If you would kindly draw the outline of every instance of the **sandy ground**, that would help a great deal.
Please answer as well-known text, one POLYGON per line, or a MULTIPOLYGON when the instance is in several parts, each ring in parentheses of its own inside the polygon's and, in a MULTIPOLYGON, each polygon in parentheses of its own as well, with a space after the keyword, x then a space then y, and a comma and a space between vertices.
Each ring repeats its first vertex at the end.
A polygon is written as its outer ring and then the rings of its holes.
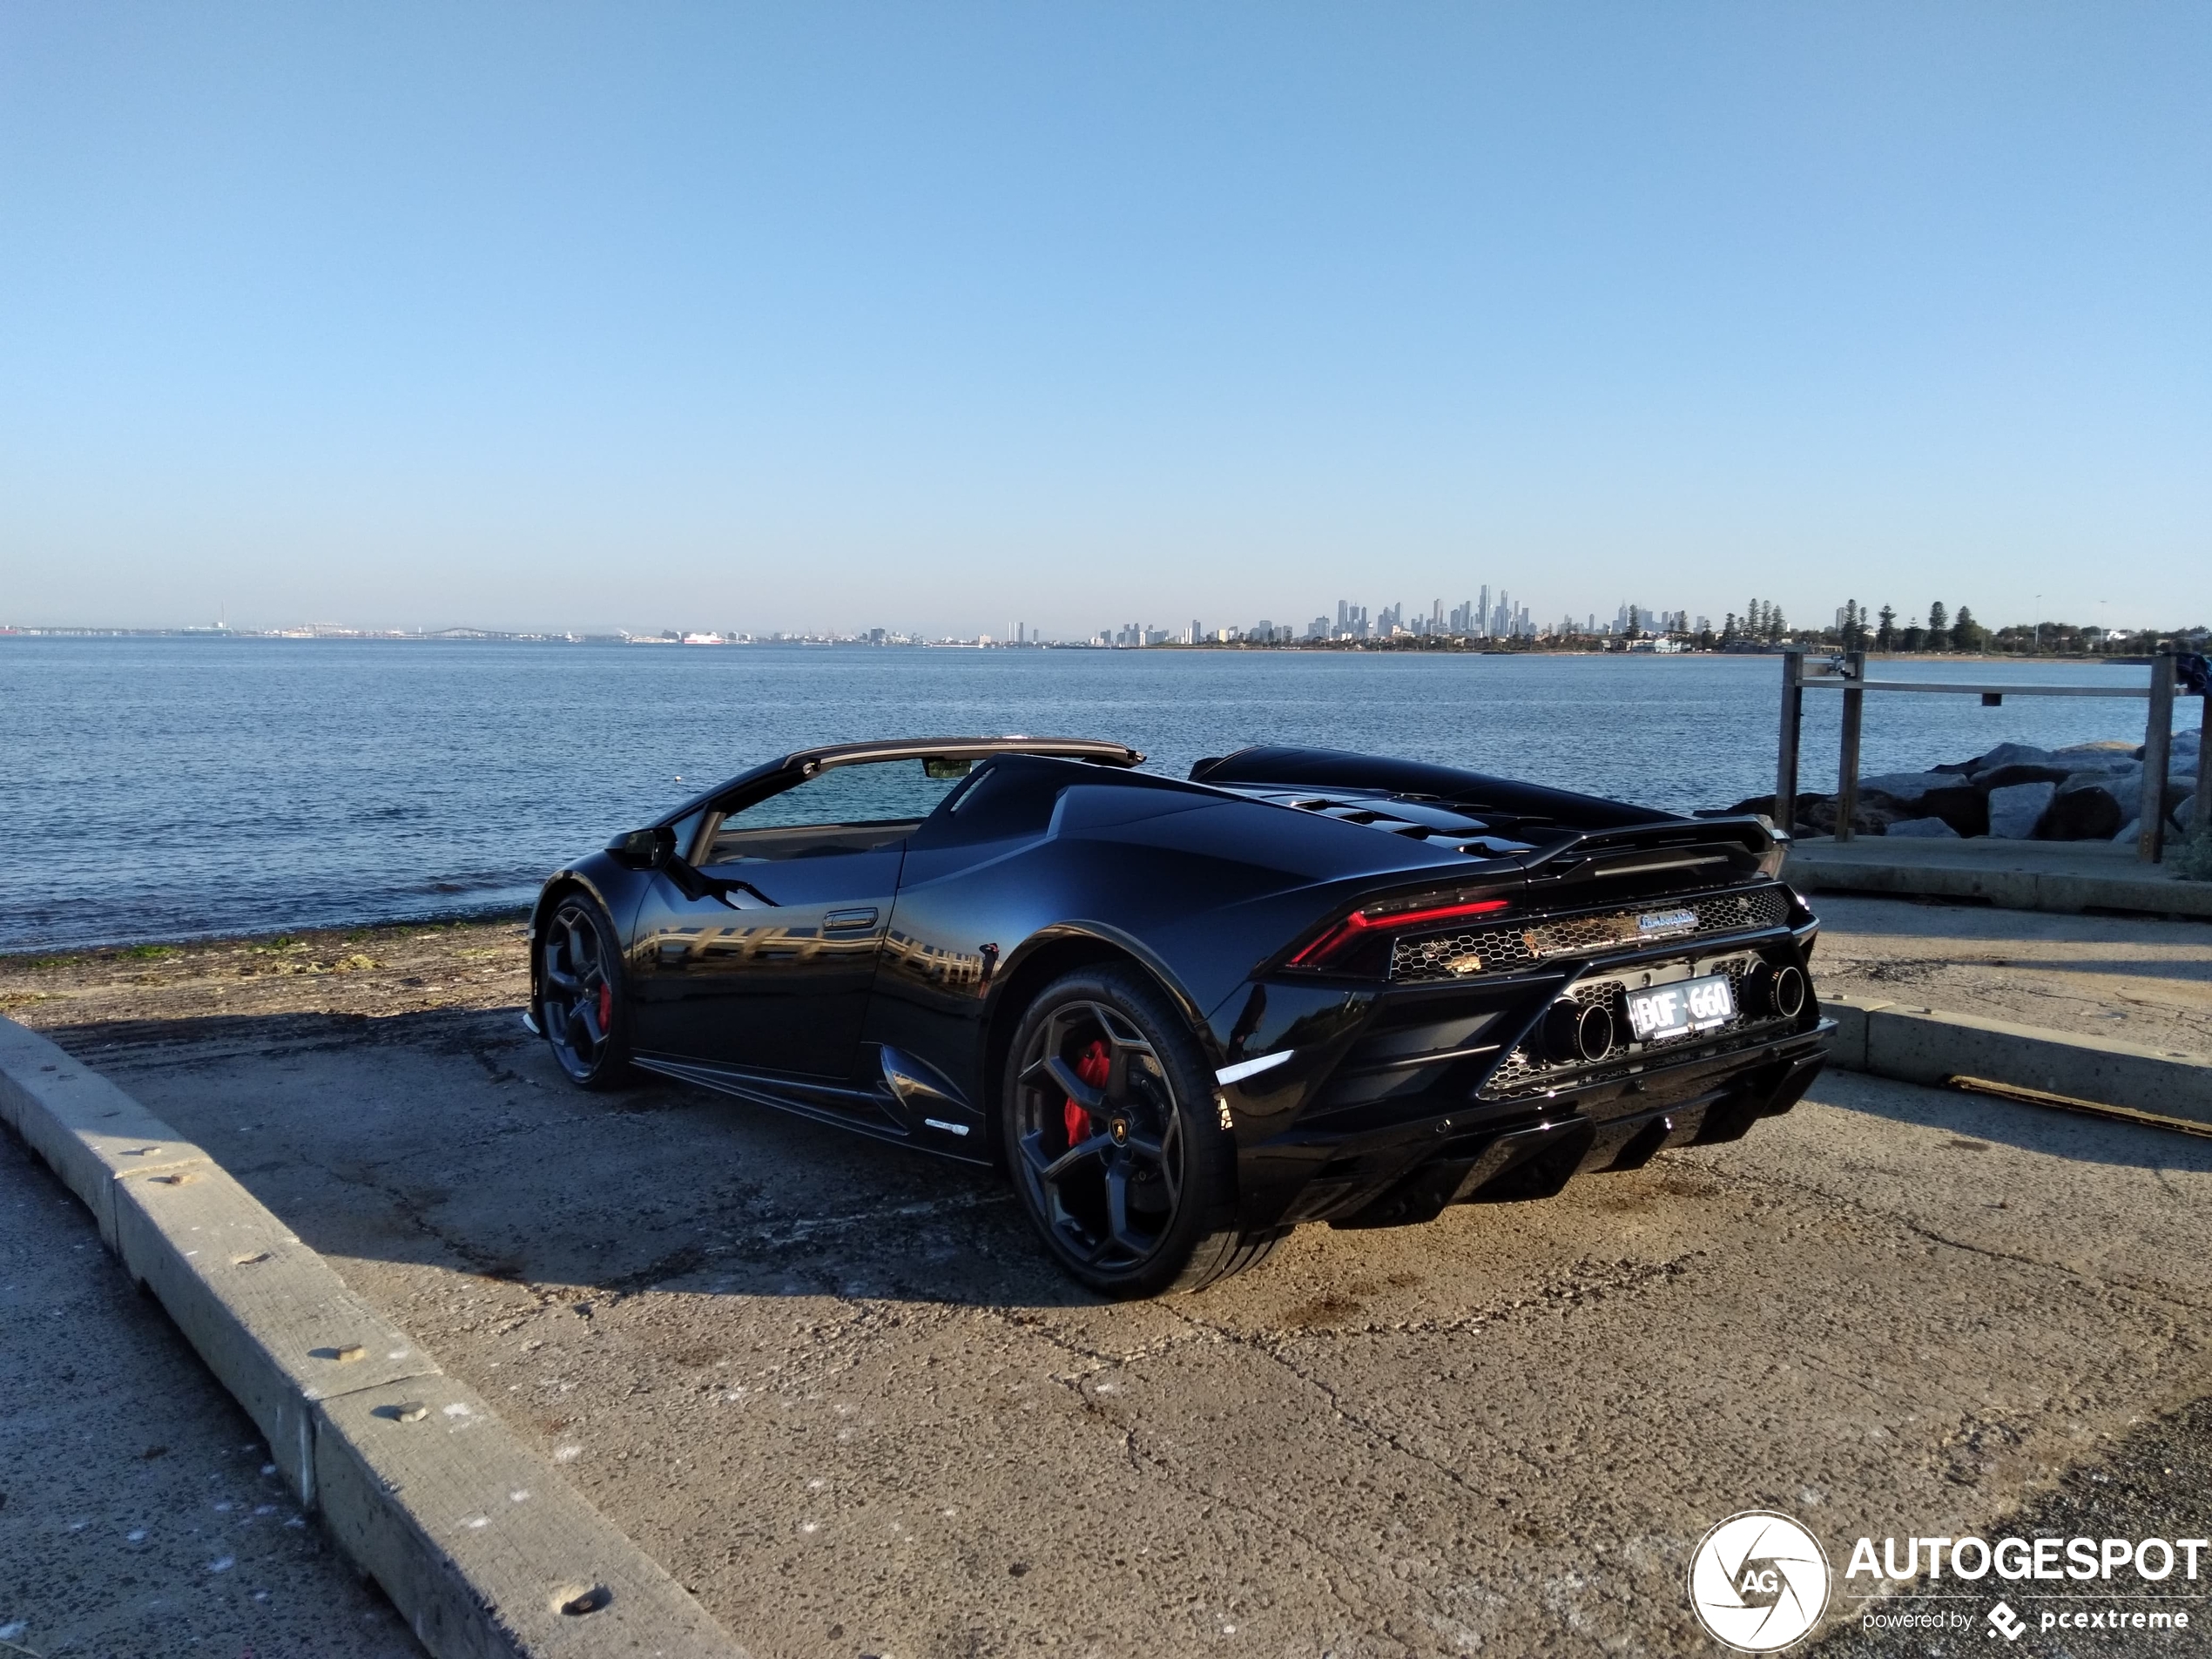
POLYGON ((270 937, 144 946, 47 956, 0 955, 0 1013, 36 1027, 95 1021, 120 1022, 309 1013, 381 1017, 454 1008, 518 1007, 527 995, 528 958, 524 923, 513 920, 300 933, 270 937))
MULTIPOLYGON (((217 945, 0 971, 13 1016, 45 1028, 203 1143, 523 1433, 760 1655, 1705 1652, 1680 1588, 1689 1550, 1714 1521, 1752 1505, 1798 1514, 1839 1553, 1860 1533, 1961 1535, 2080 1501, 2112 1530, 2174 1536, 2202 1506, 2202 1480, 2144 1468, 2202 1469, 2212 1372, 2212 1141, 1841 1076, 1740 1145, 1667 1156, 1637 1174, 1584 1178, 1547 1204, 1461 1208, 1418 1230, 1298 1233, 1264 1269, 1188 1299, 1100 1305, 1049 1270, 995 1179, 675 1085, 597 1098, 574 1092, 518 1024, 523 941, 505 923, 217 945)), ((1876 905, 1920 918, 1898 947, 1998 954, 1955 911, 1831 900, 1834 959, 1876 937, 1876 905)), ((1926 1652, 1850 1629, 1863 1579, 1835 1616, 1852 1651, 1926 1652)), ((2170 959, 2150 955, 2151 974, 2067 968, 2093 983, 2160 978, 2170 959)), ((2115 960, 2112 941, 2082 938, 2082 961, 2115 960)), ((2036 939, 2067 919, 2006 916, 2036 939)))
POLYGON ((2212 923, 2115 916, 2051 914, 1943 902, 1823 893, 1812 899, 1824 927, 1813 962, 1817 984, 1824 991, 1874 996, 2202 1055, 2212 1055, 2212 923))

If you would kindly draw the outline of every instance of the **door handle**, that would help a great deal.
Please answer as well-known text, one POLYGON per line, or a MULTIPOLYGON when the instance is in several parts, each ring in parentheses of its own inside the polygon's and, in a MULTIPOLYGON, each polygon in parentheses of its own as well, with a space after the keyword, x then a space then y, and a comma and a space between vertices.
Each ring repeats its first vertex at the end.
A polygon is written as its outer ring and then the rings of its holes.
POLYGON ((873 907, 831 911, 825 918, 823 925, 825 932, 857 930, 871 928, 876 924, 878 911, 873 907))

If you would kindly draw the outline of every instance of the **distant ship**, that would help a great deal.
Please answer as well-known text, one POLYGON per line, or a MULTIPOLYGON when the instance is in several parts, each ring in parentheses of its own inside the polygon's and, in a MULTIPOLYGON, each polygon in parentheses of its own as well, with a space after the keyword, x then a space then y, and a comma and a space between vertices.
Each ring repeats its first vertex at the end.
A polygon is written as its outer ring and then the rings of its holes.
POLYGON ((698 633, 685 633, 680 643, 686 645, 720 645, 727 643, 722 636, 715 632, 698 633))

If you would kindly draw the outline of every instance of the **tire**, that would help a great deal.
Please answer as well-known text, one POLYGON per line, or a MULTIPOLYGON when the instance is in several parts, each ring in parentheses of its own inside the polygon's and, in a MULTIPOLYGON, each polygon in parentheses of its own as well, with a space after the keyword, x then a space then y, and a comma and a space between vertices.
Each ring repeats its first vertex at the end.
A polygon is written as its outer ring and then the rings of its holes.
POLYGON ((585 893, 571 891, 559 900, 538 948, 536 1015, 555 1059, 571 1082, 586 1090, 601 1091, 624 1087, 634 1079, 629 1063, 630 1012, 619 943, 611 922, 600 905, 585 893))
POLYGON ((1137 1298, 1190 1291, 1261 1261, 1288 1229, 1239 1231, 1236 1224, 1235 1144, 1217 1116, 1210 1073, 1187 1023, 1149 980, 1130 969, 1103 968, 1077 971, 1045 987, 1024 1012, 1009 1051, 999 1123, 1008 1168, 1028 1216, 1056 1265, 1083 1286, 1111 1298, 1137 1298))

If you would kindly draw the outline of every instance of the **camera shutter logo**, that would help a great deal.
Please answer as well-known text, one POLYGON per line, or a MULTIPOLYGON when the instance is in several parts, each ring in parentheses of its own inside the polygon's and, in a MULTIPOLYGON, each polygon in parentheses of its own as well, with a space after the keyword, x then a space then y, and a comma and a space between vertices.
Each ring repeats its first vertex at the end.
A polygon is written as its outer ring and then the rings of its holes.
POLYGON ((1692 1557, 1689 1582, 1690 1605, 1707 1632, 1721 1642, 1743 1652, 1772 1653, 1797 1642, 1811 1630, 1826 1608, 1830 1592, 1829 1568, 1823 1548, 1807 1529, 1790 1517, 1770 1512, 1747 1511, 1727 1518, 1707 1533, 1692 1557))

